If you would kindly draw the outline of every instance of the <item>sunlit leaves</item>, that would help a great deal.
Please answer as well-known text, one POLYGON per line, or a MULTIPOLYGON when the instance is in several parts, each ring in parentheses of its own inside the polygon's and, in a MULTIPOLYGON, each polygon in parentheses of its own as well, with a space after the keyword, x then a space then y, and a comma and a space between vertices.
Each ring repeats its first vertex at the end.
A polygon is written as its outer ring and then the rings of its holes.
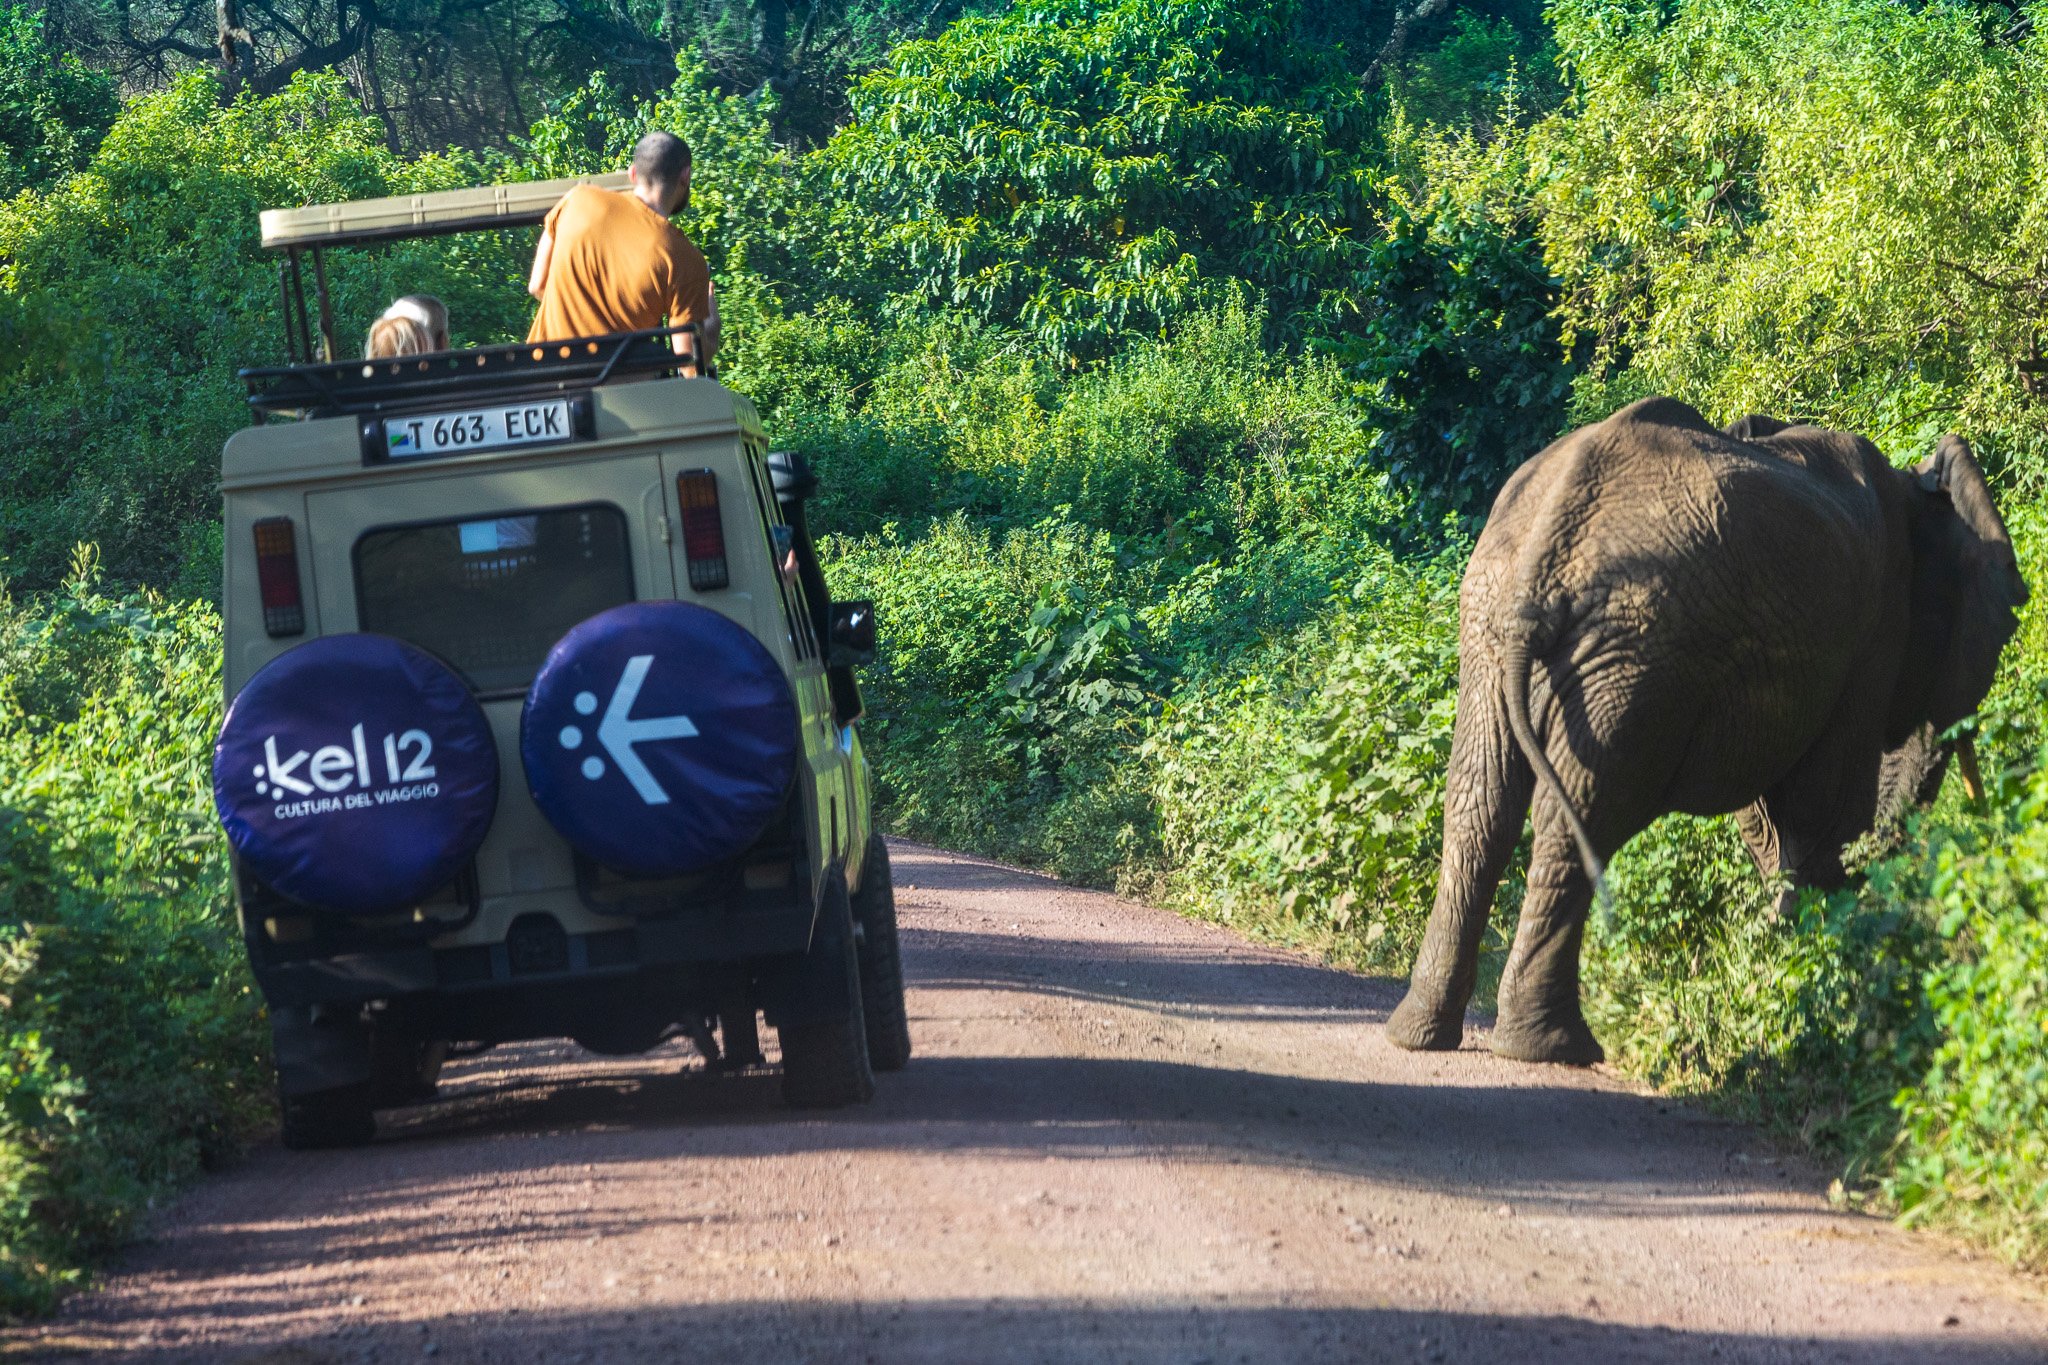
POLYGON ((930 303, 966 308, 987 319, 1018 320, 1055 349, 1099 355, 1123 332, 1148 330, 1245 285, 1269 298, 1282 333, 1348 319, 1359 307, 1357 269, 1370 223, 1364 163, 1367 126, 1363 93, 1327 55, 1286 40, 1292 12, 1273 0, 1170 0, 1162 5, 1130 0, 1107 9, 1065 0, 1036 0, 999 19, 962 21, 936 41, 908 45, 853 93, 856 121, 826 153, 857 229, 873 233, 891 256, 899 284, 930 303))
POLYGON ((1663 23, 1660 8, 1573 1, 1553 7, 1560 45, 1580 88, 1531 140, 1533 182, 1551 265, 1567 282, 1566 319, 1599 343, 1607 367, 1628 362, 1644 384, 1683 395, 1724 420, 1759 410, 1864 430, 1887 446, 1914 448, 1948 425, 1991 437, 1994 457, 2048 444, 2035 363, 2048 283, 2048 110, 2039 97, 2048 73, 2048 39, 2032 31, 2012 42, 1993 9, 1955 5, 1902 6, 1874 0, 1691 0, 1663 23))

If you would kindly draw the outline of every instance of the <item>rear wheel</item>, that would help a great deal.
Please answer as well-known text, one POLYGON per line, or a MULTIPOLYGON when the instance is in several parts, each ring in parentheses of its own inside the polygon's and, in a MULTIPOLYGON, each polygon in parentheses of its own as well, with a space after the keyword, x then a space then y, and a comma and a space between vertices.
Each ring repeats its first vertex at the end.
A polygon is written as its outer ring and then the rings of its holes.
POLYGON ((833 955, 844 975, 846 1008, 821 1021, 783 1023, 778 1029, 783 1057, 782 1093, 786 1102, 795 1107, 837 1107, 871 1100, 874 1089, 851 908, 843 877, 836 873, 828 879, 818 934, 810 952, 833 955))
POLYGON ((880 834, 870 836, 860 891, 851 901, 858 929, 858 958, 867 1042, 872 1068, 885 1073, 903 1069, 912 1052, 904 991, 892 878, 888 850, 880 834))

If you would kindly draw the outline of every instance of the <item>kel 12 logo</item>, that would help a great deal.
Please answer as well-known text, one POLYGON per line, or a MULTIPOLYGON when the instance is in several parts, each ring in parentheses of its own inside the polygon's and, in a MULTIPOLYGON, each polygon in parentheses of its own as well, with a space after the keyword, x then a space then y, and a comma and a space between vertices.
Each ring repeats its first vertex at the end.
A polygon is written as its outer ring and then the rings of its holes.
MULTIPOLYGON (((373 783, 370 751, 363 724, 356 724, 351 731, 352 746, 328 745, 314 751, 301 750, 286 759, 280 759, 276 735, 267 736, 264 747, 265 761, 255 766, 259 796, 310 795, 316 790, 334 794, 355 786, 368 789, 373 783)), ((429 761, 434 747, 426 731, 417 728, 383 736, 381 746, 386 779, 392 784, 430 780, 436 776, 436 769, 429 761)))

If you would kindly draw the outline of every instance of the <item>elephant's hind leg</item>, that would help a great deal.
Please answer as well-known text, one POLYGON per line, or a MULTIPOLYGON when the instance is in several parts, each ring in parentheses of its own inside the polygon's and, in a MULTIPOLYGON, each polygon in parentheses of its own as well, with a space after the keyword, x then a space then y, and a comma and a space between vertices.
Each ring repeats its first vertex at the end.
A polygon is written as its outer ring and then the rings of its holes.
POLYGON ((1464 1013, 1476 983, 1478 950, 1496 889, 1519 836, 1535 777, 1513 737, 1493 678, 1462 679, 1445 798, 1442 860, 1436 897, 1406 995, 1387 1022, 1387 1036, 1395 1045, 1412 1050, 1452 1050, 1462 1042, 1464 1013))
POLYGON ((1535 844, 1515 940, 1502 979, 1491 1051, 1514 1060, 1590 1065, 1604 1060, 1604 1052, 1585 1020, 1580 1006, 1579 965, 1584 928, 1594 889, 1561 815, 1539 798, 1537 809, 1535 844))

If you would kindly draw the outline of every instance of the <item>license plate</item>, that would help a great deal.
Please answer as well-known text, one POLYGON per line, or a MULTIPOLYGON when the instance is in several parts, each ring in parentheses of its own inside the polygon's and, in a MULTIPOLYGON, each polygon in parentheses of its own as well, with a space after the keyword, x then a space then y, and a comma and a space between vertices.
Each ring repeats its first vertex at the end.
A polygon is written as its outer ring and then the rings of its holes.
POLYGON ((400 460, 457 452, 467 452, 569 440, 576 436, 569 399, 559 399, 384 419, 385 459, 400 460))

